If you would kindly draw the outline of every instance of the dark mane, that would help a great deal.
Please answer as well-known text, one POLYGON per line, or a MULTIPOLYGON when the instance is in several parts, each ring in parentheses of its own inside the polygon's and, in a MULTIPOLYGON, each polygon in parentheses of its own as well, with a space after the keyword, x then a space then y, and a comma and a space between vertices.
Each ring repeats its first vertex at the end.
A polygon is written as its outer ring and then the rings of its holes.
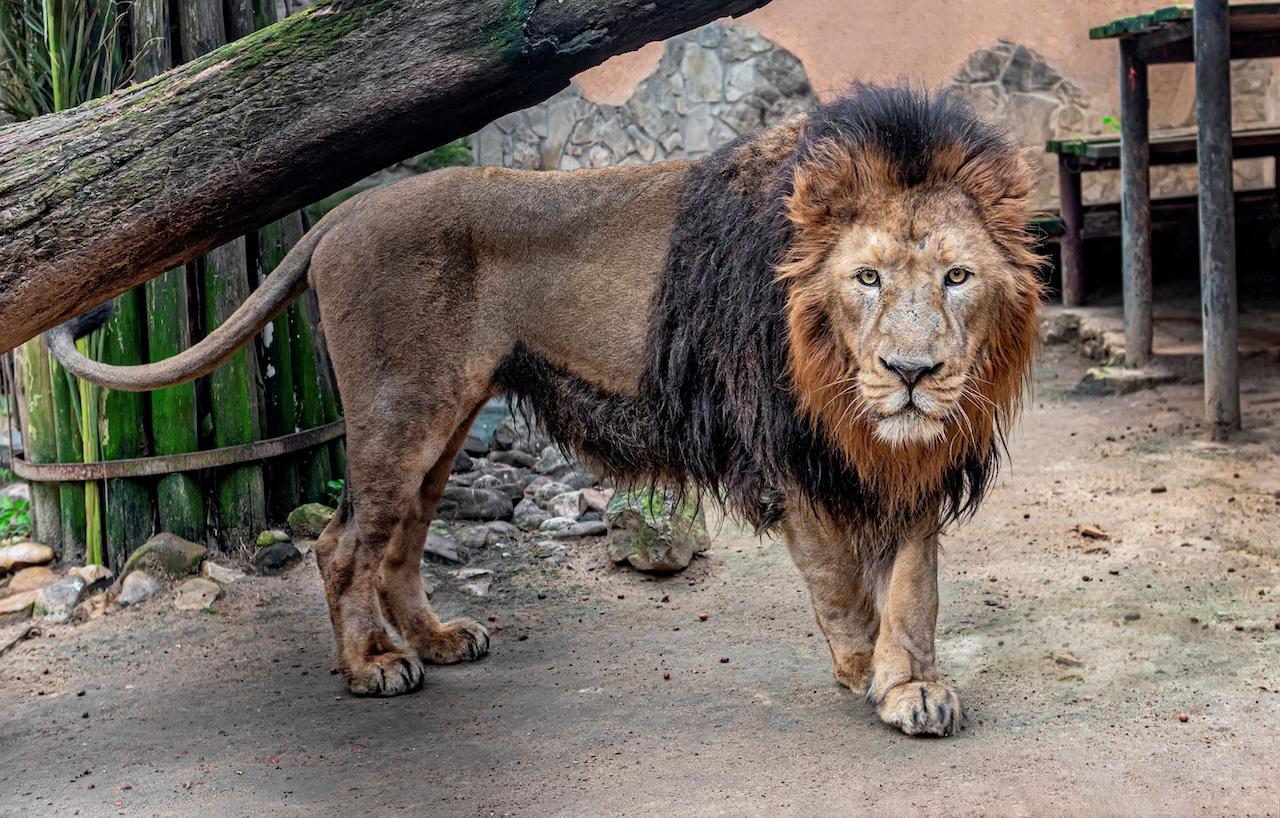
POLYGON ((852 94, 813 111, 801 127, 785 125, 735 141, 690 168, 659 289, 651 308, 648 363, 637 397, 608 394, 519 347, 495 375, 495 384, 531 411, 556 440, 584 454, 616 477, 696 485, 716 495, 743 518, 763 530, 781 519, 784 497, 798 494, 840 524, 896 525, 885 516, 917 513, 921 506, 939 507, 945 521, 975 510, 994 473, 997 443, 990 440, 958 461, 941 479, 937 493, 906 509, 879 496, 861 481, 842 451, 799 411, 788 370, 787 285, 776 276, 793 243, 793 228, 785 210, 797 169, 804 166, 815 146, 833 139, 853 152, 873 144, 892 161, 908 186, 927 179, 931 155, 958 142, 976 150, 1008 150, 1008 142, 959 101, 902 88, 856 87, 852 94))

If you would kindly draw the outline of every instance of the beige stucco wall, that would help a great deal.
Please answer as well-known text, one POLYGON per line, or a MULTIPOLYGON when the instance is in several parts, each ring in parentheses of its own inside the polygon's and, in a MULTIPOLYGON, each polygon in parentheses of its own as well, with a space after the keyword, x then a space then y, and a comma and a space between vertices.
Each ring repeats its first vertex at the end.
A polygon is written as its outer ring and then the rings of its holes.
MULTIPOLYGON (((1160 5, 1129 0, 880 0, 774 0, 769 5, 740 19, 801 58, 819 95, 830 96, 854 80, 883 81, 906 78, 934 87, 945 84, 960 68, 969 54, 1006 39, 1037 51, 1091 97, 1094 118, 1118 115, 1118 49, 1114 40, 1090 41, 1089 27, 1160 5)), ((661 44, 652 44, 638 51, 618 57, 578 77, 578 82, 589 99, 616 104, 626 99, 639 81, 653 70, 662 51, 661 44)), ((1152 100, 1151 125, 1157 128, 1188 123, 1194 104, 1194 85, 1190 66, 1155 66, 1151 75, 1152 100)))

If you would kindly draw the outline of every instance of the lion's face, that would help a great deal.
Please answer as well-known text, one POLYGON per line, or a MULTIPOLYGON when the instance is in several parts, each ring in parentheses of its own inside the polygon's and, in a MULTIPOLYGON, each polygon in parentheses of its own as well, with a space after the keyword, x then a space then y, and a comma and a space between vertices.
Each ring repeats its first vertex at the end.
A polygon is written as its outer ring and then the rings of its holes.
POLYGON ((962 141, 937 147, 913 182, 904 181, 905 170, 883 151, 866 147, 854 151, 834 140, 814 147, 809 162, 798 167, 786 206, 795 235, 788 259, 778 270, 786 287, 792 388, 800 407, 843 451, 862 477, 895 496, 910 497, 933 487, 946 467, 988 450, 996 429, 1016 412, 1036 341, 1041 287, 1035 271, 1039 263, 1027 228, 1032 176, 1015 148, 1002 143, 981 151, 962 141))
POLYGON ((820 272, 830 293, 831 322, 850 364, 847 387, 861 418, 867 421, 879 439, 894 446, 943 439, 949 425, 966 423, 965 408, 984 408, 984 394, 975 387, 981 377, 976 371, 979 354, 987 345, 991 316, 997 301, 1011 288, 1016 274, 987 233, 970 201, 953 191, 888 197, 866 205, 863 217, 843 231, 820 272))

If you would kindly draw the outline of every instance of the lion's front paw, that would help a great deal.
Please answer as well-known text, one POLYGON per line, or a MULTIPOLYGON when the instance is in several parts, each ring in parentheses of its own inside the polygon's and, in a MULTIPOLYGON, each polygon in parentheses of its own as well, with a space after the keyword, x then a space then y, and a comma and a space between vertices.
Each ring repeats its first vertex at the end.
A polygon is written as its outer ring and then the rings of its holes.
POLYGON ((423 660, 436 664, 448 664, 479 659, 489 651, 489 635, 487 629, 476 621, 466 618, 458 618, 445 623, 429 633, 418 637, 416 647, 423 660))
POLYGON ((362 696, 393 696, 418 690, 423 684, 425 673, 421 661, 415 656, 401 650, 393 650, 378 654, 370 655, 342 670, 352 693, 362 696))
POLYGON ((882 720, 909 735, 924 735, 951 736, 962 727, 963 712, 957 691, 936 682, 912 681, 890 688, 879 701, 878 712, 882 720))

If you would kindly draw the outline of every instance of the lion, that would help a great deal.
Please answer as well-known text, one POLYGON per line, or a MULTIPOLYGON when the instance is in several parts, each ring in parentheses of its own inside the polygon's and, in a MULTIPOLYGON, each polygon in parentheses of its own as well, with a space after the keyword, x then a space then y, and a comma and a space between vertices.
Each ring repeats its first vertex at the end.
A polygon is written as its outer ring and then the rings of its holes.
POLYGON ((425 665, 478 659, 489 650, 488 631, 470 618, 441 622, 429 606, 419 571, 423 542, 459 447, 483 403, 502 394, 531 413, 552 437, 616 480, 661 482, 706 492, 760 532, 780 531, 808 588, 840 684, 865 695, 883 721, 909 734, 952 735, 964 722, 961 700, 935 669, 939 532, 975 510, 993 478, 1007 426, 1018 410, 1036 342, 1041 287, 1028 214, 1033 175, 1013 141, 953 97, 902 87, 857 86, 846 96, 726 146, 705 159, 558 173, 467 167, 443 170, 364 192, 324 217, 230 319, 194 347, 166 361, 134 367, 110 367, 77 354, 72 340, 87 322, 59 327, 48 338, 56 356, 75 374, 114 389, 147 391, 208 374, 310 285, 315 288, 345 411, 349 460, 345 494, 315 547, 346 683, 355 694, 390 696, 421 687, 425 665))

